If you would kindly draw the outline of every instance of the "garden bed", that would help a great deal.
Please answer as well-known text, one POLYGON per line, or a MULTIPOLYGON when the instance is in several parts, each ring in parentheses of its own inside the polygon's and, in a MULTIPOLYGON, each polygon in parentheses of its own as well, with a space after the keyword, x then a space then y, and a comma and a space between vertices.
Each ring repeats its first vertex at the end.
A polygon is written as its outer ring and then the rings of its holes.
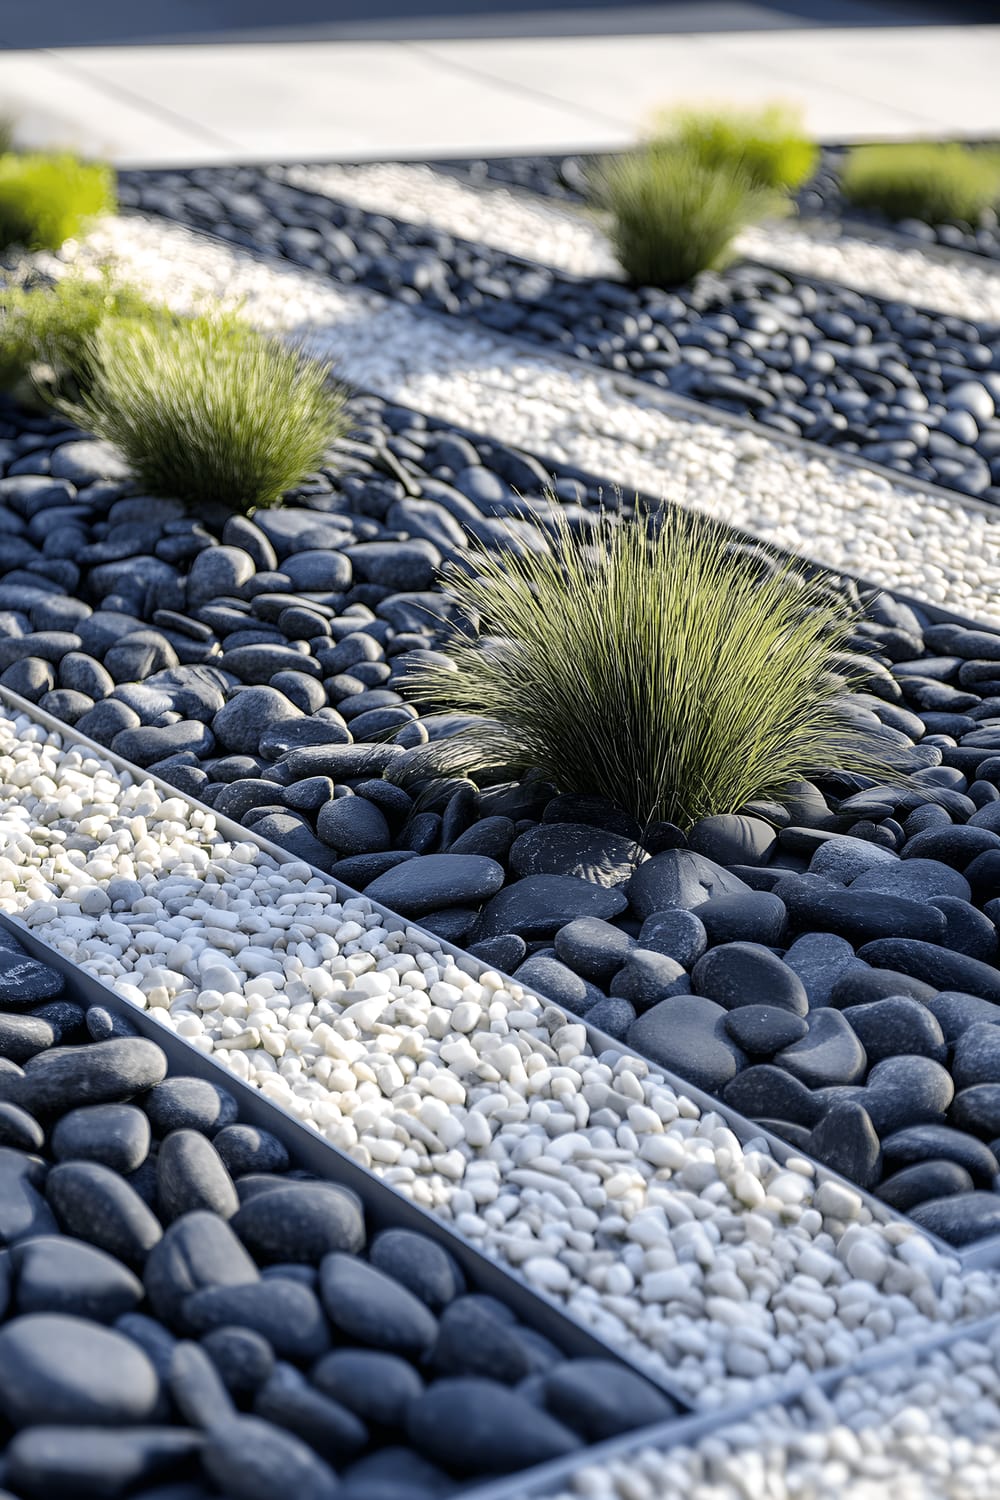
POLYGON ((545 781, 493 785, 447 782, 437 800, 419 802, 381 776, 414 747, 455 730, 456 720, 422 712, 397 689, 416 652, 440 649, 443 624, 455 611, 434 581, 442 560, 466 554, 465 525, 483 543, 500 543, 519 517, 593 527, 602 486, 570 481, 566 503, 515 498, 509 481, 539 498, 550 479, 536 460, 491 450, 508 479, 485 467, 465 438, 412 426, 412 414, 382 410, 382 420, 419 436, 432 467, 444 457, 480 501, 424 479, 421 500, 407 497, 402 459, 419 451, 412 438, 358 429, 351 472, 318 476, 299 504, 245 518, 188 520, 171 502, 129 501, 101 447, 66 441, 55 448, 48 476, 11 475, 3 483, 8 504, 26 518, 0 588, 8 635, 0 645, 3 685, 201 800, 543 992, 749 1116, 758 1118, 957 1244, 998 1232, 1000 1199, 992 1194, 1000 1071, 989 1048, 1000 995, 991 902, 998 897, 994 703, 1000 635, 939 623, 886 596, 865 595, 872 611, 852 644, 875 673, 855 712, 880 730, 897 763, 928 790, 803 786, 791 807, 765 809, 779 829, 753 816, 703 820, 687 838, 670 824, 646 828, 595 799, 562 797, 545 781), (99 493, 78 506, 68 474, 94 479, 99 493), (32 525, 48 552, 23 571, 32 525))
POLYGON ((371 1485, 402 1484, 425 1494, 528 1467, 682 1412, 687 1404, 631 1371, 614 1354, 446 1230, 183 1043, 163 1036, 160 1026, 37 945, 29 958, 6 918, 0 934, 0 1023, 4 1044, 0 1233, 10 1249, 11 1295, 0 1333, 0 1408, 12 1435, 0 1453, 5 1479, 28 1500, 83 1494, 117 1495, 155 1481, 196 1480, 200 1494, 254 1497, 276 1472, 315 1500, 335 1490, 366 1495, 371 1485), (513 1389, 530 1377, 531 1396, 513 1389))
MULTIPOLYGON (((177 1477, 186 1499, 251 1500, 281 1482, 316 1500, 421 1500, 519 1469, 518 1492, 629 1495, 708 1482, 801 1487, 813 1460, 829 1484, 950 1464, 973 1496, 997 1418, 990 1329, 949 1341, 1000 1304, 1000 647, 998 518, 989 506, 672 397, 638 378, 483 327, 462 300, 440 318, 420 287, 334 286, 308 220, 330 202, 272 175, 243 169, 142 179, 155 213, 201 212, 211 235, 131 214, 34 263, 59 278, 112 256, 137 287, 66 367, 96 425, 144 389, 125 448, 161 409, 198 473, 160 435, 146 495, 109 443, 6 398, 0 412, 0 1086, 0 1275, 13 1266, 13 1303, 0 1337, 41 1383, 0 1381, 0 1489, 94 1500, 177 1477), (500 664, 532 609, 544 626, 543 671, 566 687, 564 756, 506 739, 487 769, 459 761, 430 781, 425 757, 489 704, 442 688, 456 677, 509 702, 514 673, 476 676, 477 598, 500 664), (712 757, 749 701, 770 725, 790 680, 839 725, 810 740, 814 779, 723 797, 712 757), (737 688, 691 776, 679 755, 652 796, 665 719, 627 658, 603 698, 591 648, 554 626, 606 599, 585 637, 663 664, 664 698, 695 728, 666 660, 703 664, 684 690, 710 702, 727 669, 737 688), (47 1304, 31 1298, 89 1244, 126 1304, 88 1388, 72 1374, 77 1350, 107 1331, 73 1329, 72 1264, 47 1304), (212 1287, 212 1244, 184 1246, 191 1306, 158 1301, 155 1268, 195 1216, 247 1278, 212 1287), (240 351, 268 372, 270 425, 299 439, 274 481, 256 463, 240 351), (294 361, 251 323, 338 357, 346 412, 281 383, 294 361), (371 1414, 364 1374, 336 1381, 359 1347, 378 1350, 406 1391, 391 1416, 371 1414), (578 545, 605 558, 575 601, 527 564, 578 545), (630 565, 656 571, 658 634, 599 581, 630 565), (628 775, 622 801, 581 791, 580 758, 602 724, 604 759, 628 775), (123 1116, 87 1162, 68 1115, 71 1103, 123 1116), (533 581, 513 617, 471 585, 519 566, 533 581), (913 1436, 909 1377, 871 1369, 895 1350, 902 1372, 926 1355, 925 1423, 913 1436), (771 649, 748 653, 727 622, 756 612, 771 649), (179 1100, 211 1097, 215 1118, 157 1113, 174 1082, 179 1100), (96 400, 117 337, 140 358, 96 400), (865 1409, 879 1421, 853 1445, 833 1430, 865 1409), (83 1429, 77 1442, 41 1420, 43 1401, 83 1429), (685 560, 682 587, 664 566, 663 537, 685 560), (187 320, 213 299, 244 310, 187 320), (727 1412, 745 1425, 704 1443, 727 1412), (127 321, 137 295, 148 349, 127 321), (311 1233, 336 1218, 343 1244, 311 1233)), ((390 281, 423 232, 367 209, 335 254, 390 281)), ((742 772, 801 733, 793 711, 781 742, 745 739, 728 760, 742 772)), ((940 295, 974 295, 958 271, 940 295)))
MULTIPOLYGON (((845 200, 839 185, 839 168, 845 156, 844 147, 824 146, 817 171, 796 195, 796 211, 805 219, 817 217, 850 224, 857 229, 878 232, 886 229, 922 244, 962 251, 989 259, 1000 259, 1000 236, 995 222, 972 229, 957 224, 931 225, 917 220, 895 221, 874 213, 867 214, 845 200)), ((576 155, 545 155, 465 160, 435 161, 434 168, 475 184, 505 185, 568 204, 581 204, 586 201, 589 170, 602 158, 576 155)))
POLYGON ((1000 325, 942 315, 751 263, 701 277, 693 288, 666 292, 597 277, 575 277, 508 253, 291 186, 279 170, 200 168, 188 173, 128 174, 122 186, 123 202, 294 260, 335 279, 360 283, 439 313, 472 318, 511 336, 548 346, 790 433, 992 501, 1000 494, 1000 424, 995 422, 991 381, 1000 369, 1000 325))

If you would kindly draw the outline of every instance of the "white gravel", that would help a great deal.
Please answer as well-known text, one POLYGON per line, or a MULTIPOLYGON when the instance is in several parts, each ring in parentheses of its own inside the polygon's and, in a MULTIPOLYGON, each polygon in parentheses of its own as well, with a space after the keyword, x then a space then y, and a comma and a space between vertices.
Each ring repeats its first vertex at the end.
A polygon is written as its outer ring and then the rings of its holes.
POLYGON ((342 288, 293 267, 275 265, 172 225, 135 218, 108 221, 82 246, 69 248, 62 263, 116 258, 121 270, 176 307, 239 301, 257 322, 302 338, 311 350, 332 358, 346 380, 427 412, 603 476, 627 490, 639 489, 697 508, 833 568, 841 568, 1000 625, 1000 512, 936 495, 824 455, 809 456, 774 437, 660 409, 643 394, 623 393, 619 377, 529 351, 484 330, 468 331, 366 292, 342 288))
POLYGON ((549 1003, 475 965, 461 970, 431 939, 376 914, 362 897, 340 903, 331 884, 299 863, 278 864, 249 840, 231 846, 218 833, 213 815, 139 781, 8 710, 0 714, 0 904, 67 955, 464 1233, 608 1338, 670 1372, 693 1396, 709 1404, 758 1389, 762 1377, 799 1375, 844 1363, 877 1343, 926 1333, 930 1323, 970 1317, 1000 1305, 1000 1286, 992 1272, 959 1273, 958 1263, 900 1221, 875 1222, 856 1191, 826 1180, 799 1158, 781 1166, 764 1152, 743 1147, 717 1114, 703 1115, 643 1062, 617 1050, 596 1058, 581 1026, 549 1003))
POLYGON ((801 1406, 767 1408, 696 1443, 662 1451, 640 1442, 629 1455, 611 1462, 580 1467, 567 1487, 548 1492, 562 1500, 787 1500, 995 1500, 1000 1479, 1000 1326, 955 1342, 948 1348, 845 1379, 828 1398, 815 1391, 801 1406))
MULTIPOLYGON (((294 185, 416 224, 431 224, 442 230, 579 276, 622 277, 599 217, 582 208, 563 207, 497 186, 474 187, 423 165, 375 164, 358 167, 330 166, 293 168, 285 175, 294 185)), ((844 232, 838 225, 791 219, 749 228, 737 237, 734 247, 739 254, 809 276, 837 281, 878 296, 907 301, 938 311, 979 320, 1000 320, 1000 270, 844 232)))

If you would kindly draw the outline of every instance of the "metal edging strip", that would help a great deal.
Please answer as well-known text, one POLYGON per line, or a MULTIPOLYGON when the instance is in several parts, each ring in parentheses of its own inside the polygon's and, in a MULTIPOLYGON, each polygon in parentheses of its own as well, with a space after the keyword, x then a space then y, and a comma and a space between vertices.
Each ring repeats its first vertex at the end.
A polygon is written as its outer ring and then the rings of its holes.
POLYGON ((805 1153, 763 1129, 722 1102, 637 1051, 626 1046, 525 985, 382 905, 273 843, 179 791, 166 782, 75 731, 35 705, 2 687, 0 698, 44 728, 61 736, 67 745, 77 745, 137 781, 150 781, 160 792, 212 817, 220 834, 233 842, 254 844, 280 863, 304 865, 313 875, 334 888, 340 899, 363 901, 394 925, 413 932, 431 947, 447 953, 472 978, 494 972, 508 985, 534 995, 542 1006, 565 1015, 567 1023, 583 1026, 596 1057, 611 1053, 617 1058, 637 1057, 674 1092, 691 1100, 703 1114, 715 1114, 723 1119, 742 1142, 763 1141, 769 1153, 783 1166, 791 1157, 811 1162, 818 1182, 834 1181, 857 1195, 877 1223, 903 1225, 930 1242, 938 1252, 966 1268, 1000 1265, 1000 1234, 983 1239, 964 1251, 952 1246, 805 1153))
MULTIPOLYGON (((811 1391, 828 1397, 845 1381, 876 1372, 904 1356, 916 1370, 924 1359, 962 1340, 989 1339, 1000 1327, 1000 1315, 993 1314, 912 1342, 875 1348, 838 1370, 817 1375, 803 1385, 798 1394, 763 1395, 727 1409, 721 1408, 617 1437, 595 1445, 581 1454, 572 1454, 515 1475, 477 1485, 463 1495, 463 1500, 541 1500, 570 1484, 575 1473, 582 1468, 623 1459, 636 1452, 652 1448, 664 1452, 718 1434, 754 1416, 782 1407, 787 1410, 811 1391)), ((680 1493, 662 1492, 657 1500, 686 1500, 680 1493)), ((792 1430, 808 1431, 808 1426, 796 1428, 792 1430)))
POLYGON ((464 1235, 361 1164, 280 1105, 156 1018, 155 1011, 142 1010, 46 942, 17 917, 0 910, 0 931, 8 931, 32 957, 57 970, 67 982, 63 998, 75 999, 85 1009, 99 1004, 164 1050, 171 1074, 191 1075, 206 1079, 233 1094, 239 1102, 239 1120, 268 1130, 285 1144, 293 1163, 349 1188, 363 1203, 367 1223, 375 1230, 391 1227, 410 1228, 444 1246, 460 1264, 471 1285, 506 1302, 527 1325, 537 1329, 570 1356, 612 1360, 636 1371, 689 1411, 695 1410, 693 1402, 676 1386, 592 1333, 545 1293, 539 1292, 474 1246, 464 1235))

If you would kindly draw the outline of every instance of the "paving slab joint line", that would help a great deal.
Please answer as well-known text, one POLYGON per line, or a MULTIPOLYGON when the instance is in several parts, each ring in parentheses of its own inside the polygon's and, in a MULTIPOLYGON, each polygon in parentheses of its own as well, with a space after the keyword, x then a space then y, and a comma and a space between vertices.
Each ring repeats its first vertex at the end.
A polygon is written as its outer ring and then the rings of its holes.
POLYGON ((674 1092, 694 1102, 702 1113, 719 1115, 743 1144, 755 1140, 765 1142, 769 1154, 782 1166, 792 1157, 810 1162, 818 1183, 831 1180, 856 1195, 877 1223, 904 1225, 963 1270, 1000 1268, 1000 1234, 986 1236, 966 1247, 956 1247, 889 1206, 831 1168, 772 1133, 636 1049, 629 1048, 519 980, 490 965, 344 883, 208 806, 85 736, 4 686, 0 686, 0 700, 44 727, 62 736, 65 745, 78 745, 138 782, 149 781, 162 793, 212 817, 219 832, 232 841, 250 843, 272 856, 279 864, 306 864, 316 878, 334 888, 340 900, 360 900, 398 926, 415 931, 421 939, 453 957, 464 972, 475 978, 487 972, 496 973, 507 984, 533 996, 543 1006, 563 1013, 571 1024, 583 1025, 596 1057, 610 1052, 619 1057, 635 1056, 642 1059, 674 1092))
MULTIPOLYGON (((948 504, 968 508, 1000 524, 1000 505, 910 475, 859 455, 769 428, 767 424, 661 388, 630 375, 566 353, 523 334, 501 333, 466 317, 407 303, 407 312, 439 324, 462 329, 466 333, 480 330, 509 343, 528 357, 537 353, 568 372, 595 373, 610 379, 620 395, 634 398, 637 404, 659 411, 752 434, 772 445, 820 459, 827 463, 842 463, 851 468, 948 504)), ((125 215, 142 219, 165 218, 167 222, 178 224, 191 234, 225 246, 228 251, 239 250, 261 262, 315 276, 350 290, 359 290, 357 283, 341 283, 321 273, 305 271, 278 253, 235 243, 216 233, 169 217, 127 208, 125 215)), ((357 386, 358 393, 382 396, 357 386)), ((395 300, 379 292, 390 305, 395 300)), ((806 558, 819 566, 826 566, 816 559, 806 558)))

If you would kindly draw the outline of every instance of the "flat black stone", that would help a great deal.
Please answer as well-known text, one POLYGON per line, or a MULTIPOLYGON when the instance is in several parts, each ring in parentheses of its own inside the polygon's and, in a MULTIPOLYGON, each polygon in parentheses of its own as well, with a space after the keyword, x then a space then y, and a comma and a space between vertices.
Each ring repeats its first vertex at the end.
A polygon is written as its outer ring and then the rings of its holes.
POLYGON ((721 866, 691 850, 671 849, 653 857, 640 866, 626 886, 626 894, 632 910, 642 920, 657 912, 674 908, 694 909, 713 896, 748 892, 750 888, 742 881, 721 866))
POLYGON ((949 1117, 949 1122, 959 1129, 972 1131, 985 1138, 992 1140, 1000 1135, 1000 1083, 981 1083, 962 1089, 956 1093, 949 1117))
POLYGON ((628 880, 638 865, 647 859, 646 852, 634 841, 615 833, 581 824, 564 822, 542 822, 518 837, 509 850, 509 864, 514 875, 521 877, 538 874, 550 874, 575 876, 606 887, 614 887, 628 880))
POLYGON ((286 1171, 289 1165, 288 1153, 283 1143, 275 1136, 265 1129, 247 1124, 237 1123, 224 1126, 213 1138, 213 1144, 232 1177, 255 1172, 280 1173, 286 1171))
POLYGON ((931 905, 899 897, 851 889, 842 891, 814 889, 803 882, 784 890, 784 898, 790 918, 799 930, 832 932, 860 944, 880 938, 914 938, 940 944, 945 938, 947 925, 944 914, 931 905))
POLYGON ((957 1090, 962 1090, 974 1085, 989 1083, 1000 1085, 1000 1027, 990 1022, 979 1022, 965 1029, 955 1044, 951 1072, 957 1090))
POLYGON ((811 1088, 859 1083, 864 1077, 868 1061, 865 1050, 858 1037, 840 1012, 827 1006, 810 1011, 806 1019, 808 1031, 804 1038, 792 1043, 773 1058, 774 1063, 811 1088))
POLYGON ((810 933, 799 936, 783 955, 783 961, 802 981, 811 1008, 830 1004, 833 990, 838 981, 851 971, 865 968, 856 958, 852 946, 846 940, 831 933, 810 933))
POLYGON ((369 1442, 369 1433, 364 1423, 350 1410, 314 1389, 300 1372, 290 1365, 280 1364, 255 1395, 253 1408, 256 1415, 274 1423, 303 1440, 328 1463, 340 1467, 364 1451, 369 1442))
POLYGON ((671 957, 689 971, 708 947, 708 938, 704 925, 695 912, 680 908, 656 913, 644 919, 637 940, 638 946, 671 957))
POLYGON ((299 1281, 281 1277, 271 1277, 257 1281, 225 1286, 208 1286, 189 1295, 182 1305, 181 1316, 185 1325, 197 1334, 232 1325, 246 1326, 264 1337, 280 1357, 296 1361, 316 1360, 330 1349, 330 1331, 318 1299, 313 1291, 299 1281))
POLYGON ((709 998, 695 995, 679 995, 661 1002, 638 1017, 628 1031, 628 1044, 697 1087, 710 1092, 717 1092, 734 1078, 746 1061, 745 1055, 725 1031, 726 1009, 709 998))
POLYGON ((53 1167, 46 1180, 46 1198, 63 1230, 103 1249, 130 1266, 141 1269, 151 1249, 162 1237, 162 1225, 144 1201, 121 1176, 98 1163, 70 1161, 53 1167))
POLYGON ((62 993, 64 986, 63 977, 53 969, 34 959, 18 953, 6 951, 0 954, 0 1009, 27 1009, 62 993))
POLYGON ((439 1380, 409 1407, 406 1418, 406 1434, 416 1449, 452 1474, 469 1476, 507 1473, 568 1455, 580 1447, 580 1440, 570 1429, 496 1381, 478 1376, 439 1380))
POLYGON ((744 894, 734 894, 714 897, 695 909, 693 913, 704 925, 709 943, 713 945, 741 941, 772 945, 780 944, 786 929, 786 909, 784 901, 773 893, 754 890, 744 894))
POLYGON ((805 1019, 783 1008, 764 1005, 740 1006, 728 1012, 725 1019, 725 1029, 739 1047, 749 1055, 758 1058, 770 1058, 775 1053, 806 1036, 809 1029, 805 1019))
POLYGON ((858 1103, 846 1100, 831 1105, 809 1136, 808 1149, 811 1155, 864 1189, 871 1188, 879 1179, 881 1163, 881 1150, 878 1133, 868 1111, 858 1103))
POLYGON ((911 1210, 911 1216, 922 1228, 937 1235, 953 1246, 960 1247, 1000 1232, 1000 1193, 974 1192, 945 1197, 922 1203, 911 1210))
POLYGON ((389 870, 365 887, 366 895, 404 916, 416 917, 451 906, 479 905, 500 890, 505 878, 503 866, 493 860, 474 855, 432 854, 418 857, 389 870))
POLYGON ((947 1070, 929 1057, 899 1056, 878 1062, 870 1071, 864 1092, 863 1103, 881 1137, 910 1125, 925 1123, 942 1123, 954 1096, 954 1086, 947 1070))
POLYGON ((754 1120, 771 1119, 786 1120, 795 1125, 811 1128, 818 1123, 823 1113, 823 1104, 812 1091, 784 1070, 769 1063, 760 1063, 745 1068, 724 1088, 722 1098, 730 1107, 754 1120))
POLYGON ((284 1493, 295 1496, 295 1500, 337 1500, 338 1488, 335 1474, 304 1441, 279 1427, 258 1417, 238 1416, 218 1424, 207 1435, 201 1456, 207 1474, 220 1484, 231 1500, 259 1500, 263 1497, 284 1493))
POLYGON ((152 1249, 144 1267, 143 1278, 153 1311, 163 1322, 187 1332, 182 1320, 182 1307, 189 1295, 205 1287, 238 1285, 257 1281, 259 1277, 257 1266, 225 1220, 209 1212, 199 1211, 185 1215, 168 1226, 161 1240, 152 1249))
POLYGON ((854 967, 847 968, 834 983, 830 993, 830 1004, 839 1009, 847 1009, 855 1005, 868 1004, 887 997, 897 995, 908 996, 924 1004, 931 1004, 936 994, 935 987, 911 975, 887 968, 871 968, 859 960, 854 967))
POLYGON ((577 974, 595 984, 606 985, 624 964, 630 952, 636 945, 636 940, 620 929, 599 918, 580 918, 565 925, 555 934, 554 945, 557 957, 577 974))
POLYGON ((332 1325, 343 1340, 418 1359, 427 1354, 437 1337, 438 1322, 425 1303, 400 1282, 377 1267, 350 1255, 335 1252, 324 1257, 320 1267, 320 1293, 323 1306, 332 1325))
POLYGON ((764 1004, 781 1007, 803 1016, 808 1012, 808 1000, 804 987, 796 974, 775 955, 760 945, 742 942, 735 942, 712 948, 698 961, 692 972, 692 988, 694 992, 714 1000, 728 1009, 751 1004, 764 1004))
POLYGON ((388 1228, 376 1235, 368 1249, 371 1264, 404 1285, 433 1311, 437 1312, 465 1291, 465 1278, 457 1262, 447 1249, 427 1236, 402 1228, 388 1228))
POLYGON ((980 961, 930 943, 906 939, 884 938, 863 945, 858 956, 876 967, 893 969, 912 975, 939 990, 955 990, 979 996, 995 1003, 1000 1003, 1000 973, 995 968, 980 961))
POLYGON ((311 1369, 311 1377, 315 1386, 368 1423, 390 1430, 401 1428, 407 1409, 424 1391, 424 1381, 412 1364, 397 1355, 368 1349, 343 1348, 326 1355, 311 1369))
POLYGON ((157 1206, 162 1223, 168 1223, 186 1213, 198 1210, 214 1212, 223 1218, 230 1218, 239 1209, 239 1199, 231 1178, 221 1158, 209 1140, 198 1131, 185 1129, 171 1132, 164 1139, 160 1147, 156 1164, 157 1206))
POLYGON ((900 1212, 908 1212, 918 1204, 933 1199, 975 1191, 973 1179, 963 1167, 952 1161, 931 1159, 906 1168, 883 1180, 876 1190, 880 1199, 900 1212))
POLYGON ((260 1264, 275 1264, 286 1262, 316 1264, 331 1251, 359 1252, 365 1244, 364 1220, 359 1205, 352 1195, 334 1185, 283 1181, 278 1179, 273 1188, 245 1201, 231 1221, 232 1228, 260 1264))
MULTIPOLYGON (((171 1479, 181 1480, 197 1461, 202 1444, 201 1434, 188 1428, 144 1425, 115 1428, 56 1424, 31 1426, 16 1434, 5 1451, 8 1479, 20 1494, 37 1498, 86 1495, 91 1500, 116 1500, 120 1496, 139 1493, 139 1486, 167 1484, 171 1479)), ((200 1500, 204 1492, 180 1484, 155 1490, 158 1500, 200 1500)))
POLYGON ((932 1160, 942 1159, 956 1163, 969 1172, 977 1186, 990 1186, 1000 1174, 1000 1162, 990 1147, 969 1133, 946 1125, 924 1124, 905 1128, 883 1138, 883 1149, 886 1166, 893 1169, 932 1160))
POLYGON ((609 991, 611 996, 627 999, 639 1014, 671 996, 691 993, 691 983, 683 966, 665 954, 636 947, 629 954, 626 962, 610 982, 609 991))
POLYGON ((969 901, 972 889, 963 874, 938 861, 912 857, 904 861, 898 862, 890 868, 878 866, 858 876, 851 883, 850 890, 885 894, 920 901, 928 900, 933 897, 946 895, 969 901))
POLYGON ((145 1295, 142 1282, 117 1259, 96 1247, 67 1236, 41 1236, 18 1243, 12 1248, 11 1256, 16 1275, 16 1310, 18 1314, 44 1312, 65 1313, 103 1323, 110 1323, 139 1306, 145 1295))
POLYGON ((60 1112, 73 1106, 122 1102, 158 1084, 164 1077, 167 1065, 165 1054, 155 1043, 140 1037, 127 1037, 76 1047, 53 1048, 38 1054, 26 1063, 22 1103, 33 1112, 60 1112))
POLYGON ((178 1129, 190 1129, 212 1136, 221 1128, 234 1122, 238 1114, 238 1105, 234 1095, 209 1080, 192 1077, 171 1077, 153 1087, 144 1102, 144 1108, 154 1132, 161 1136, 178 1129))
POLYGON ((159 1380, 149 1360, 131 1340, 90 1320, 65 1314, 39 1313, 17 1317, 0 1329, 0 1411, 15 1429, 50 1423, 113 1426, 144 1422, 153 1415, 159 1393, 159 1380))
POLYGON ((544 1404, 549 1413, 575 1431, 585 1442, 603 1441, 634 1429, 665 1421, 678 1413, 678 1406, 667 1396, 637 1374, 611 1361, 593 1358, 578 1358, 561 1362, 541 1378, 544 1404))
MULTIPOLYGON (((512 932, 528 940, 550 938, 562 927, 579 917, 592 916, 607 920, 623 914, 628 904, 620 888, 606 889, 575 877, 536 874, 515 882, 492 897, 482 911, 476 941, 512 932)), ((370 887, 365 894, 372 895, 370 887)))
POLYGON ((151 1137, 148 1119, 142 1110, 127 1104, 88 1105, 71 1111, 58 1120, 51 1137, 52 1152, 57 1161, 78 1160, 98 1162, 118 1173, 127 1174, 139 1168, 148 1155, 151 1137))
POLYGON ((901 1054, 922 1055, 946 1066, 948 1059, 948 1049, 941 1027, 929 1008, 908 996, 890 996, 883 999, 850 1007, 842 1013, 864 1046, 870 1064, 901 1054))

